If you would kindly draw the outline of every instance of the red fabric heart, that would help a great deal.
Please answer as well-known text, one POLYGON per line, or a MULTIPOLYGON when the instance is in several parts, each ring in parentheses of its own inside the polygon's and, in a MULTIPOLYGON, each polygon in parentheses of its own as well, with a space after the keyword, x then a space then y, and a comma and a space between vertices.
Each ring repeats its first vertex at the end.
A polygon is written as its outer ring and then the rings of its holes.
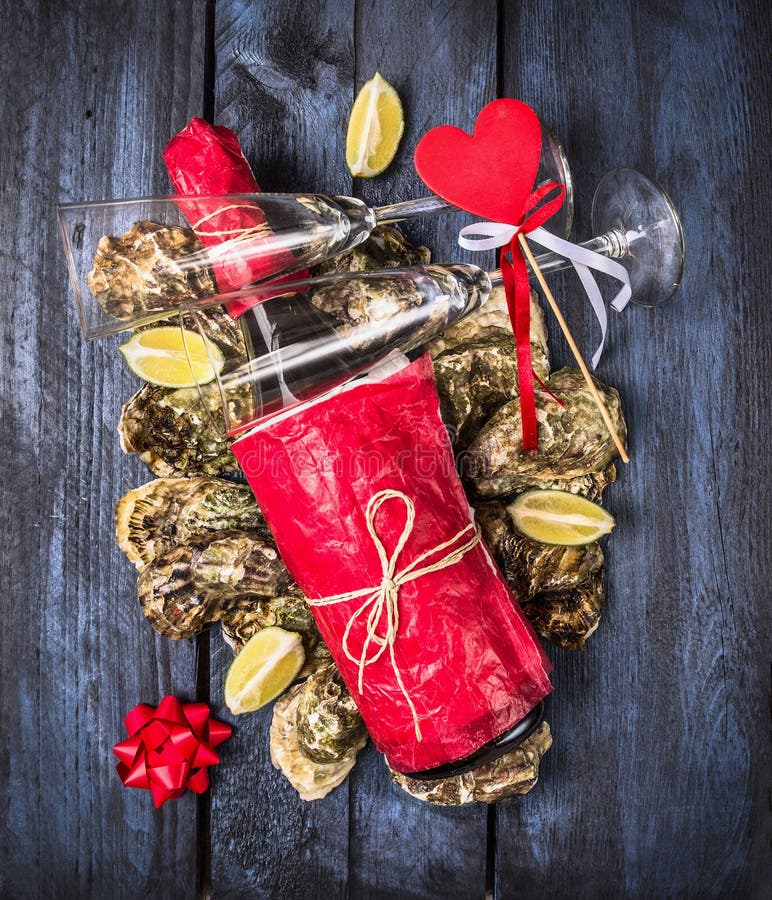
POLYGON ((514 99, 498 99, 485 106, 477 118, 472 136, 457 127, 443 126, 432 129, 419 142, 415 151, 415 166, 421 178, 432 191, 459 208, 497 222, 519 224, 524 215, 526 202, 533 189, 541 153, 541 127, 537 114, 526 104, 514 99))

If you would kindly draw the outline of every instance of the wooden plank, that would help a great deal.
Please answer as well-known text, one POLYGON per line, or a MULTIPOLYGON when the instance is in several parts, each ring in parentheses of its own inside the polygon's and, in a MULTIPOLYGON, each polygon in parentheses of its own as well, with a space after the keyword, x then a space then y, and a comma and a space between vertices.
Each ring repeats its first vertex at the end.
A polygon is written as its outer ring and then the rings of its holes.
MULTIPOLYGON (((589 237, 589 207, 594 184, 609 167, 631 164, 657 176, 670 190, 683 216, 688 252, 685 283, 673 303, 656 311, 633 307, 612 322, 612 345, 598 375, 621 389, 630 425, 633 461, 606 497, 619 525, 607 543, 607 612, 584 654, 553 650, 555 694, 548 712, 556 741, 542 768, 542 782, 529 797, 502 806, 498 814, 497 897, 762 896, 769 877, 769 779, 768 716, 770 509, 769 403, 770 323, 762 283, 768 264, 760 245, 770 198, 753 146, 771 135, 764 101, 766 15, 758 4, 699 3, 672 17, 653 4, 574 3, 525 2, 505 17, 503 90, 544 110, 565 141, 578 186, 578 236, 589 237)), ((577 286, 565 280, 565 307, 580 343, 589 348, 598 337, 577 286)), ((570 361, 561 342, 555 342, 559 361, 570 361)))
MULTIPOLYGON (((351 183, 344 160, 344 138, 354 81, 353 1, 320 6, 311 2, 284 4, 221 2, 216 5, 216 121, 236 130, 263 190, 350 193, 351 183)), ((268 733, 271 709, 235 720, 236 732, 227 750, 227 762, 217 773, 211 805, 211 872, 214 897, 340 897, 346 895, 348 860, 348 821, 349 787, 347 782, 322 801, 303 802, 288 782, 270 763, 268 733)), ((233 654, 216 632, 212 632, 211 701, 223 719, 233 720, 222 704, 223 680, 233 654)))
POLYGON ((0 590, 7 606, 0 642, 0 779, 5 787, 0 814, 0 892, 3 896, 188 897, 195 891, 196 801, 192 795, 155 812, 148 792, 125 791, 113 769, 112 743, 124 737, 122 718, 135 702, 154 702, 169 691, 189 697, 195 692, 194 646, 172 644, 155 635, 136 605, 134 570, 118 550, 113 535, 113 504, 125 490, 149 479, 145 467, 121 454, 115 429, 122 403, 137 387, 111 340, 88 345, 81 339, 57 233, 54 204, 59 200, 143 195, 165 189, 161 153, 165 140, 202 106, 203 2, 123 2, 108 12, 104 4, 24 4, 2 1, 6 38, 0 68, 3 84, 1 149, 4 206, 0 262, 5 297, 1 308, 0 372, 2 407, 3 500, 0 509, 3 549, 0 590))
MULTIPOLYGON (((377 71, 393 84, 402 98, 407 122, 398 157, 381 177, 355 181, 355 192, 374 205, 429 194, 415 172, 412 159, 416 143, 429 128, 448 123, 471 129, 475 113, 496 94, 496 7, 494 2, 421 4, 376 0, 357 3, 356 54, 356 90, 377 71)), ((351 774, 352 794, 349 886, 351 897, 471 898, 485 895, 487 814, 483 806, 443 810, 415 800, 393 785, 383 758, 371 748, 351 774)), ((473 260, 472 255, 460 253, 455 239, 459 229, 470 218, 461 212, 430 218, 403 226, 409 237, 428 245, 437 261, 473 260)), ((487 266, 493 255, 478 256, 474 261, 487 266)))

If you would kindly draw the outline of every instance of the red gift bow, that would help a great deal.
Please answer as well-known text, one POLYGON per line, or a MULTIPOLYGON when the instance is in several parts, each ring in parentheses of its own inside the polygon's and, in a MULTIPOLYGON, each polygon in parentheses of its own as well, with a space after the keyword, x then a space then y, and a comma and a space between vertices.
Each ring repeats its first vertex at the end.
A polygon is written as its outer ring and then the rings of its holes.
POLYGON ((548 182, 530 194, 526 201, 524 215, 520 222, 510 222, 516 229, 506 250, 501 252, 500 263, 508 309, 516 340, 516 345, 522 429, 522 445, 524 450, 538 450, 538 437, 534 387, 534 378, 530 342, 530 292, 529 277, 525 258, 518 239, 518 234, 526 234, 538 228, 560 209, 565 199, 565 187, 555 182, 548 182), (557 190, 557 196, 543 203, 544 199, 557 190))
POLYGON ((129 738, 114 745, 113 752, 120 761, 116 768, 124 786, 150 790, 156 808, 168 800, 179 798, 188 789, 200 794, 209 786, 208 766, 217 764, 221 759, 213 749, 229 738, 232 732, 231 726, 212 718, 208 705, 204 703, 181 703, 175 696, 165 696, 156 708, 146 704, 137 704, 124 719, 129 738))

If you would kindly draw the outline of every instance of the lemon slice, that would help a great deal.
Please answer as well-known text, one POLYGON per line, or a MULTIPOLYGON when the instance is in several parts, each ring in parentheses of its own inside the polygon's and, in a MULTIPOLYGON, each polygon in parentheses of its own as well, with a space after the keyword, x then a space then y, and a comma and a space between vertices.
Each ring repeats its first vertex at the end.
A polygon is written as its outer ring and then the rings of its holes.
POLYGON ((600 506, 580 496, 568 492, 556 490, 533 490, 521 494, 507 509, 517 529, 530 538, 542 543, 571 546, 589 544, 612 530, 616 524, 614 518, 600 506))
POLYGON ((401 101, 396 91, 377 71, 375 76, 364 84, 354 103, 350 117, 346 143, 346 161, 352 175, 356 177, 372 177, 384 171, 394 158, 404 130, 404 119, 401 101))
POLYGON ((119 348, 131 370, 146 382, 165 387, 176 388, 190 387, 211 382, 223 368, 224 360, 222 353, 218 347, 199 333, 174 326, 160 326, 136 334, 119 348))
POLYGON ((234 715, 255 711, 282 693, 294 679, 304 664, 304 652, 299 634, 272 626, 256 633, 246 644, 230 666, 225 681, 224 695, 226 704, 234 715))

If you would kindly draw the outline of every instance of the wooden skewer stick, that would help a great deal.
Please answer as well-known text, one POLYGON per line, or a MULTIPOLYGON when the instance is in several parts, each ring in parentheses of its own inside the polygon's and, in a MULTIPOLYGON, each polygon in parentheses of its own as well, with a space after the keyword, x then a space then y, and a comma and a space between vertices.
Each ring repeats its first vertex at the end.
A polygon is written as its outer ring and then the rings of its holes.
POLYGON ((518 235, 521 247, 556 317, 590 390, 596 404, 614 442, 621 458, 624 463, 629 463, 629 457, 591 376, 581 353, 575 341, 556 301, 537 263, 523 234, 518 235))

